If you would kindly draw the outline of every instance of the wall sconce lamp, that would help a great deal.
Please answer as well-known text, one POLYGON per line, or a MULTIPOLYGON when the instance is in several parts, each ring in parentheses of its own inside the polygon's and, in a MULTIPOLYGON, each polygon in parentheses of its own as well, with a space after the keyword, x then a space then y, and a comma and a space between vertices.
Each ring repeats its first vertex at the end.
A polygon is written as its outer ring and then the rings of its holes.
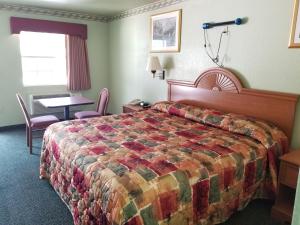
POLYGON ((158 77, 162 80, 166 79, 165 78, 165 71, 163 70, 158 57, 156 56, 150 56, 148 59, 148 61, 146 69, 147 71, 152 73, 153 74, 153 78, 158 77), (157 71, 159 71, 161 72, 157 74, 157 71))

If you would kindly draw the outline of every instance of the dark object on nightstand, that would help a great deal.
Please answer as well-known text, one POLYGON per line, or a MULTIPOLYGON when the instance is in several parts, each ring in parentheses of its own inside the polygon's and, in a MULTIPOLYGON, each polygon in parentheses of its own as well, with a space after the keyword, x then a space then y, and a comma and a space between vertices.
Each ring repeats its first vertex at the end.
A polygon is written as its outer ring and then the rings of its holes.
POLYGON ((149 103, 147 106, 136 105, 126 104, 127 105, 123 105, 123 113, 129 113, 141 111, 148 109, 150 107, 151 107, 149 103))
POLYGON ((294 150, 284 155, 280 158, 281 162, 280 163, 280 169, 278 183, 278 191, 276 200, 275 204, 272 209, 272 219, 280 221, 286 223, 291 223, 293 214, 294 203, 295 199, 295 195, 297 187, 297 182, 300 165, 300 150, 294 150))
POLYGON ((148 108, 151 107, 150 103, 142 101, 140 104, 140 106, 144 108, 148 108))

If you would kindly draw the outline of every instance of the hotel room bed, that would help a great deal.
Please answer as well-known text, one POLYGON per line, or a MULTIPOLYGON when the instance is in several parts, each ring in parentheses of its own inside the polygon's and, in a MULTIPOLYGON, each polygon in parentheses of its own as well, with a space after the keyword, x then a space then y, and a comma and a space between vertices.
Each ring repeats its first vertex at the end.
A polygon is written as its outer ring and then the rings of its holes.
POLYGON ((152 225, 161 224, 180 225, 195 224, 203 225, 216 224, 226 221, 236 210, 242 210, 254 198, 274 198, 277 182, 277 158, 287 151, 292 132, 295 108, 298 96, 289 94, 245 89, 231 71, 221 68, 213 68, 202 73, 194 83, 179 81, 168 81, 168 101, 155 104, 152 109, 131 114, 123 114, 83 120, 66 121, 51 125, 45 132, 41 155, 40 176, 48 180, 71 211, 75 224, 152 225), (271 121, 283 130, 278 128, 265 120, 271 121))
POLYGON ((40 175, 48 180, 72 212, 75 224, 212 224, 222 222, 238 209, 244 208, 251 199, 258 197, 268 197, 274 194, 277 179, 275 159, 287 150, 287 137, 278 128, 254 119, 233 114, 226 114, 216 111, 178 103, 164 102, 155 105, 153 109, 132 114, 124 114, 92 119, 61 122, 50 126, 45 133, 41 159, 40 175))

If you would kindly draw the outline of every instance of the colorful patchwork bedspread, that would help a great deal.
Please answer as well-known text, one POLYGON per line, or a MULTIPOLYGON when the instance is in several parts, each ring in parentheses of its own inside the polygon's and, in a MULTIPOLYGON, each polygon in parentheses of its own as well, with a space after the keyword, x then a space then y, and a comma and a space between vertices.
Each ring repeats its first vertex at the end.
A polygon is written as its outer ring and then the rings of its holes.
POLYGON ((272 196, 276 188, 277 170, 277 158, 287 150, 287 137, 275 126, 252 118, 171 102, 160 102, 149 110, 135 113, 61 122, 51 125, 45 132, 41 156, 40 172, 41 178, 49 179, 51 184, 62 199, 68 206, 73 216, 74 224, 125 225, 149 225, 168 224, 177 225, 198 224, 202 225, 215 224, 225 221, 232 213, 245 207, 252 198, 272 196))

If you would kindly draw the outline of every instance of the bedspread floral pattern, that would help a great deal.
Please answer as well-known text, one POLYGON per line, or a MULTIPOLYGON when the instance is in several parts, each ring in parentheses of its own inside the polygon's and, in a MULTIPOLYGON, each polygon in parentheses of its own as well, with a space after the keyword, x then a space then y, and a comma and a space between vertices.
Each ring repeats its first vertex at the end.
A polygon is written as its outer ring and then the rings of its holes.
POLYGON ((276 158, 285 151, 287 139, 283 133, 275 127, 253 119, 231 114, 224 114, 216 111, 167 102, 157 104, 149 110, 132 114, 125 114, 82 120, 67 121, 51 125, 45 132, 41 156, 40 176, 49 179, 51 184, 71 210, 75 224, 98 224, 105 225, 112 224, 141 225, 172 224, 176 225, 195 224, 212 224, 224 221, 236 210, 244 208, 251 199, 274 191, 276 175, 276 158))

